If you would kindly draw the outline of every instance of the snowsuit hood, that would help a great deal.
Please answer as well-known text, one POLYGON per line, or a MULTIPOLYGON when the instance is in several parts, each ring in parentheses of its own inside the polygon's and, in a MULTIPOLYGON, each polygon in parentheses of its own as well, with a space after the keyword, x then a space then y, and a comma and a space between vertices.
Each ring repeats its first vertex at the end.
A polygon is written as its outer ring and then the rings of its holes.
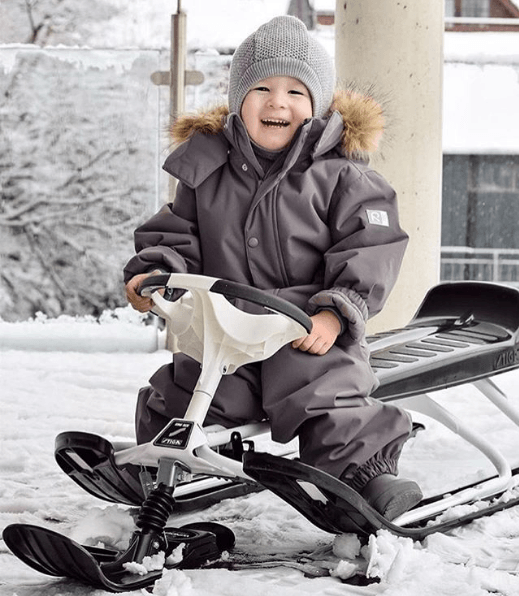
MULTIPOLYGON (((332 104, 326 116, 327 124, 327 136, 321 140, 321 145, 314 150, 316 154, 323 153, 332 146, 339 145, 340 149, 345 157, 356 159, 365 159, 376 151, 384 130, 385 122, 382 106, 371 97, 352 90, 340 90, 335 92, 332 104)), ((170 129, 171 139, 175 145, 179 145, 190 139, 194 134, 215 135, 223 131, 229 119, 229 109, 225 104, 208 110, 181 116, 172 125, 170 129)))

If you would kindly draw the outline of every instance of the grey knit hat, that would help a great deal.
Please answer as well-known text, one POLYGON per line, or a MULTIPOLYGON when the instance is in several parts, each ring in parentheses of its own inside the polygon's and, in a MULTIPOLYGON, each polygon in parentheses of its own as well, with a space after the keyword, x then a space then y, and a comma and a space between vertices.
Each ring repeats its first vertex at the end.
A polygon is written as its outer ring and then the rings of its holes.
POLYGON ((331 105, 335 82, 333 62, 322 45, 310 36, 303 22, 293 16, 279 16, 261 26, 238 47, 233 57, 230 71, 229 92, 229 108, 231 112, 240 113, 243 100, 252 86, 260 80, 273 76, 289 76, 299 80, 309 89, 312 99, 314 117, 322 117, 331 105))

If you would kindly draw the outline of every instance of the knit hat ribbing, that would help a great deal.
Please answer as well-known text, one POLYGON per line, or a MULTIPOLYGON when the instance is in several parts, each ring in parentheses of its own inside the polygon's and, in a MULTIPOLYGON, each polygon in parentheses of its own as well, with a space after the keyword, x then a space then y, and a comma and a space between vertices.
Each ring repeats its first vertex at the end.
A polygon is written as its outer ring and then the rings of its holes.
POLYGON ((279 16, 261 26, 238 47, 232 59, 229 86, 229 107, 231 112, 239 113, 245 96, 252 86, 260 80, 273 76, 289 76, 299 80, 309 89, 312 99, 314 117, 323 117, 330 106, 335 84, 334 70, 332 61, 322 45, 309 35, 304 23, 293 16, 279 16))

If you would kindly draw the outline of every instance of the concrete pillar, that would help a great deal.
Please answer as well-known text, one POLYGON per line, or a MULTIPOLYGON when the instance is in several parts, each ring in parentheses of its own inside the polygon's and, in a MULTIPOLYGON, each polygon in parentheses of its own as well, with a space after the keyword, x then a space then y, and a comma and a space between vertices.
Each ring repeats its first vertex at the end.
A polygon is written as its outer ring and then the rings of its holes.
POLYGON ((442 162, 441 127, 443 47, 443 0, 336 0, 336 42, 335 55, 337 74, 340 82, 357 84, 363 90, 371 88, 373 96, 383 104, 387 118, 386 134, 377 153, 371 163, 396 189, 399 199, 399 207, 402 226, 410 236, 410 242, 399 279, 384 310, 369 323, 368 330, 373 332, 396 327, 407 323, 416 310, 428 289, 439 280, 441 220, 441 182, 442 162))

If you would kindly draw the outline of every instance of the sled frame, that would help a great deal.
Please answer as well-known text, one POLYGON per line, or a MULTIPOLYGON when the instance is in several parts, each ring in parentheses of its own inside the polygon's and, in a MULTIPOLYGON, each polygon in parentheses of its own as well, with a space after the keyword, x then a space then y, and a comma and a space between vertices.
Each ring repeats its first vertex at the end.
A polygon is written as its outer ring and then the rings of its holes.
MULTIPOLYGON (((195 349, 182 345, 182 339, 177 337, 180 349, 202 362, 202 374, 184 418, 172 421, 152 442, 120 451, 115 454, 116 464, 136 463, 146 466, 159 464, 159 479, 161 459, 172 461, 188 474, 199 474, 252 481, 243 470, 243 463, 219 454, 216 448, 230 442, 233 433, 237 431, 244 440, 252 439, 269 432, 268 422, 250 424, 231 429, 202 429, 203 422, 221 376, 235 370, 233 364, 225 364, 220 339, 219 348, 202 354, 199 346, 195 349), (168 444, 170 433, 178 434, 185 423, 189 428, 189 438, 179 446, 168 444)), ((514 299, 513 309, 519 302, 519 293, 513 289, 495 285, 468 282, 459 284, 442 284, 433 289, 409 326, 383 337, 375 338, 370 347, 373 356, 403 345, 416 346, 416 342, 449 329, 455 329, 456 335, 485 318, 484 324, 490 324, 496 337, 505 341, 502 350, 509 351, 516 343, 519 321, 506 316, 510 309, 500 310, 497 317, 487 307, 488 299, 478 300, 479 290, 495 299, 495 292, 505 292, 504 300, 514 299), (445 316, 441 302, 443 293, 447 293, 449 301, 447 309, 455 310, 445 316), (471 310, 470 296, 475 298, 476 308, 471 310), (460 305, 452 298, 461 292, 460 305)), ((404 396, 396 395, 382 396, 380 400, 391 402, 411 412, 418 412, 434 419, 477 449, 494 467, 496 476, 448 496, 434 500, 403 515, 395 523, 405 526, 436 515, 450 507, 476 501, 500 494, 517 485, 510 465, 495 447, 435 400, 428 391, 415 391, 413 395, 404 396)), ((483 370, 468 379, 444 380, 432 389, 471 383, 519 427, 519 412, 490 378, 493 374, 518 367, 517 358, 508 356, 500 360, 508 364, 498 370, 483 370)), ((208 301, 213 316, 221 297, 214 297, 208 289, 217 281, 209 278, 196 279, 195 296, 203 295, 203 300, 208 301)), ((158 313, 169 321, 174 320, 175 303, 169 303, 155 290, 153 297, 158 313)), ((193 293, 192 280, 199 276, 173 274, 166 279, 169 287, 183 287, 193 293)), ((223 298, 225 326, 229 315, 252 316, 234 308, 223 298)), ((206 323, 204 346, 211 343, 206 323)), ((494 353, 498 342, 493 339, 490 346, 494 353)), ((301 325, 295 328, 295 336, 301 336, 301 325)), ((481 352, 487 350, 488 346, 475 346, 481 352)), ((262 359, 255 351, 254 360, 262 359)), ((173 324, 170 332, 176 332, 173 324)))

